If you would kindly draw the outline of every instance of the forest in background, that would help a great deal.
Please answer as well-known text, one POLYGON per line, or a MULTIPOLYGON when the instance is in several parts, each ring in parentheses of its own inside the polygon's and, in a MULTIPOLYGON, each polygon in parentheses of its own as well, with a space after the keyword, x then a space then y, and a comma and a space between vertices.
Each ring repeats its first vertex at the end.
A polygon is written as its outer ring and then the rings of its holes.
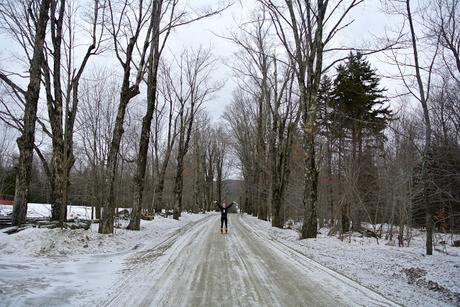
POLYGON ((378 39, 373 47, 342 46, 334 42, 351 21, 350 13, 365 1, 285 1, 259 0, 251 19, 224 37, 239 49, 229 66, 233 68, 236 87, 222 118, 215 121, 204 107, 224 85, 214 74, 220 61, 210 48, 187 49, 172 53, 166 47, 171 32, 222 12, 235 3, 223 2, 194 11, 178 0, 152 1, 93 0, 79 6, 79 1, 59 0, 23 0, 0 2, 1 30, 20 50, 13 64, 1 61, 0 117, 2 121, 0 156, 0 194, 15 195, 13 223, 24 223, 26 202, 44 202, 53 204, 52 219, 64 222, 67 204, 95 206, 101 233, 112 233, 115 207, 132 207, 130 229, 139 229, 143 211, 173 210, 175 219, 184 211, 214 210, 212 201, 238 201, 241 209, 282 228, 288 220, 302 221, 301 238, 316 237, 318 227, 329 225, 332 234, 344 235, 350 231, 361 231, 362 221, 375 225, 373 233, 383 235, 379 224, 387 223, 399 230, 398 241, 402 247, 410 241, 411 227, 425 227, 427 231, 427 254, 432 254, 432 231, 455 232, 460 231, 460 61, 459 56, 460 34, 456 25, 460 14, 459 0, 420 1, 380 1, 382 8, 390 16, 398 16, 396 31, 378 39), (397 72, 391 77, 401 88, 396 96, 382 85, 382 77, 373 64, 378 55, 397 72), (115 65, 95 68, 87 64, 107 56, 116 60, 115 65), (240 173, 241 185, 229 180, 240 173))

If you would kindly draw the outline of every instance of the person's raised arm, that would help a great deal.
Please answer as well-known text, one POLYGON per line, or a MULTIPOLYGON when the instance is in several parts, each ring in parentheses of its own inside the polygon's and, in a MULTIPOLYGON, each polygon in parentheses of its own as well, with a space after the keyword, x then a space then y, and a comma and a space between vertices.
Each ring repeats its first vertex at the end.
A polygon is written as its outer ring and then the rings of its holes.
POLYGON ((227 208, 227 209, 231 208, 234 204, 234 202, 230 203, 230 204, 227 208))
POLYGON ((221 210, 222 208, 222 206, 216 201, 214 201, 215 206, 216 204, 221 210))

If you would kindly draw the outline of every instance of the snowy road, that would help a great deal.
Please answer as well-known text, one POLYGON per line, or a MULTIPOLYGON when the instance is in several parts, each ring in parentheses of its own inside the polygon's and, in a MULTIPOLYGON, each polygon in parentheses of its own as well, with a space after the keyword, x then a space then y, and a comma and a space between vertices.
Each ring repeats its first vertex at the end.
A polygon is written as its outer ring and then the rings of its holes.
POLYGON ((220 234, 219 215, 213 215, 192 225, 154 250, 144 252, 132 259, 131 266, 126 269, 122 279, 107 294, 106 299, 95 304, 105 306, 289 306, 391 306, 395 304, 376 293, 341 275, 272 240, 253 231, 241 216, 230 215, 230 233, 226 235, 220 234))

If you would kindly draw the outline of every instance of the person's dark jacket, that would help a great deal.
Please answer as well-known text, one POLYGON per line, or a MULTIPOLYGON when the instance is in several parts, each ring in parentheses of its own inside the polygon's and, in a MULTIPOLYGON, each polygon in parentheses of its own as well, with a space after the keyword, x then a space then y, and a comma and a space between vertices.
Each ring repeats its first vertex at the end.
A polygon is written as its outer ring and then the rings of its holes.
POLYGON ((226 219, 227 217, 228 210, 231 208, 234 203, 235 202, 230 203, 227 207, 224 208, 223 206, 216 202, 216 204, 219 208, 221 212, 221 217, 222 219, 226 219))

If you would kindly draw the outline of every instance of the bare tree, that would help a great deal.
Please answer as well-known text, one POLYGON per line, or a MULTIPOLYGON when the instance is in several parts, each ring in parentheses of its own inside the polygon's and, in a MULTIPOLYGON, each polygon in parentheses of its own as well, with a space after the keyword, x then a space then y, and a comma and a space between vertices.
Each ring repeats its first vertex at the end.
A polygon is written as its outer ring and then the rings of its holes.
MULTIPOLYGON (((192 138, 192 142, 193 144, 191 149, 193 158, 189 162, 194 171, 193 190, 193 204, 192 209, 196 212, 197 210, 208 211, 213 208, 212 199, 213 201, 214 181, 214 174, 216 173, 217 161, 218 143, 226 142, 226 138, 221 134, 219 138, 214 127, 212 127, 210 118, 204 110, 198 114, 192 138)), ((219 185, 218 178, 217 180, 217 186, 219 185)))
POLYGON ((213 209, 213 204, 212 202, 214 198, 214 178, 216 170, 215 168, 216 148, 215 148, 212 136, 212 130, 208 130, 210 131, 206 134, 208 138, 206 141, 205 150, 201 163, 202 163, 202 167, 204 174, 204 186, 203 191, 204 195, 203 197, 205 205, 205 210, 209 211, 213 209))
POLYGON ((263 6, 260 12, 254 17, 254 21, 244 26, 240 26, 240 34, 234 34, 231 40, 237 44, 242 50, 236 54, 237 63, 233 68, 239 79, 241 89, 249 94, 256 105, 255 122, 256 144, 254 161, 256 169, 253 174, 254 176, 254 183, 249 178, 245 178, 245 185, 254 185, 254 204, 258 218, 265 220, 268 218, 269 181, 267 179, 271 176, 270 172, 269 163, 268 144, 270 120, 270 104, 272 92, 271 92, 269 76, 272 69, 273 61, 274 46, 270 42, 270 32, 271 26, 270 22, 266 17, 267 12, 263 6))
POLYGON ((284 223, 282 215, 284 196, 288 182, 289 174, 289 162, 293 139, 293 134, 300 118, 298 108, 292 96, 294 81, 293 68, 282 60, 277 58, 276 45, 270 40, 270 32, 272 25, 265 15, 265 10, 263 6, 260 15, 251 23, 249 28, 241 27, 242 34, 236 35, 231 39, 242 48, 242 53, 237 56, 239 63, 234 69, 240 80, 244 89, 254 96, 254 101, 257 105, 256 123, 257 155, 254 159, 257 167, 255 183, 251 182, 249 178, 245 178, 245 184, 250 185, 255 184, 258 191, 257 204, 259 218, 267 219, 267 200, 271 198, 272 226, 283 227, 284 223), (239 65, 243 61, 246 65, 239 65), (267 185, 271 181, 271 186, 267 185))
MULTIPOLYGON (((159 91, 163 99, 168 111, 167 122, 167 129, 166 138, 164 142, 164 148, 162 156, 162 161, 157 163, 159 168, 157 172, 158 173, 157 184, 155 187, 154 204, 154 209, 159 209, 164 208, 163 196, 165 185, 165 179, 168 166, 177 137, 177 129, 179 117, 176 113, 176 99, 174 95, 174 90, 169 78, 169 74, 171 73, 171 68, 165 64, 161 67, 161 85, 159 91)), ((156 128, 154 132, 156 136, 154 141, 155 147, 155 155, 157 156, 156 160, 160 161, 159 152, 159 132, 156 128)), ((156 112, 157 114, 164 108, 157 108, 156 112)), ((157 116, 157 121, 159 120, 159 116, 157 116)))
POLYGON ((147 158, 153 114, 156 106, 157 88, 157 77, 160 58, 170 33, 171 29, 220 13, 230 5, 228 4, 222 7, 190 19, 184 19, 181 15, 185 12, 181 12, 177 17, 176 12, 176 7, 180 0, 173 0, 165 3, 165 9, 163 9, 164 4, 162 0, 157 0, 152 3, 151 24, 151 29, 149 29, 149 35, 151 35, 151 42, 147 66, 147 108, 146 113, 143 119, 139 145, 139 151, 137 161, 137 171, 134 179, 135 193, 130 223, 127 229, 140 230, 140 220, 142 205, 147 158), (169 20, 164 28, 160 28, 163 17, 169 10, 169 20), (163 34, 163 40, 160 41, 160 34, 163 34))
POLYGON ((292 94, 294 80, 292 67, 286 66, 280 77, 279 75, 277 62, 275 59, 272 83, 273 101, 270 106, 272 117, 272 128, 270 140, 270 146, 272 169, 272 226, 282 228, 284 227, 284 209, 285 195, 289 181, 290 173, 290 160, 294 139, 294 135, 300 118, 300 114, 298 106, 292 94))
POLYGON ((304 206, 304 218, 301 238, 308 238, 317 237, 317 209, 318 171, 316 165, 315 139, 317 134, 316 121, 318 106, 318 93, 321 76, 323 72, 323 58, 325 47, 341 29, 346 28, 345 18, 352 9, 360 4, 363 0, 339 1, 336 5, 330 4, 328 0, 308 1, 299 1, 285 0, 283 5, 271 0, 259 0, 268 10, 275 26, 275 30, 289 57, 293 63, 298 86, 301 113, 302 111, 303 144, 305 155, 305 185, 303 202, 304 206), (324 34, 324 28, 327 23, 331 23, 329 32, 324 34), (328 7, 331 7, 330 13, 326 14, 328 7), (289 39, 293 38, 293 46, 289 39), (342 11, 337 9, 342 5, 342 11))
MULTIPOLYGON (((49 136, 52 141, 53 154, 49 162, 36 144, 34 149, 42 162, 51 188, 52 218, 63 222, 66 212, 66 205, 68 201, 69 174, 74 162, 73 149, 73 136, 74 126, 78 105, 78 92, 79 82, 90 57, 98 51, 102 37, 103 19, 103 11, 104 5, 98 0, 94 0, 94 6, 88 21, 90 25, 89 35, 91 40, 88 47, 81 60, 79 66, 75 67, 74 60, 77 47, 85 44, 75 39, 77 31, 75 24, 77 9, 74 9, 74 1, 52 1, 50 3, 50 42, 45 41, 43 70, 43 80, 46 95, 50 130, 44 120, 39 119, 40 128, 49 136)), ((15 38, 23 49, 25 54, 29 58, 29 50, 33 48, 32 44, 33 38, 32 23, 27 21, 28 15, 14 14, 14 8, 5 4, 5 9, 9 9, 10 14, 14 15, 13 21, 22 23, 22 25, 13 25, 10 20, 6 20, 12 32, 16 33, 15 38)), ((19 123, 18 119, 10 111, 9 115, 14 122, 19 123)), ((22 130, 22 125, 16 125, 18 129, 22 130)), ((30 13, 33 13, 32 6, 30 6, 30 13)))
POLYGON ((52 141, 53 154, 50 162, 47 167, 50 171, 51 198, 52 206, 52 219, 57 220, 62 224, 66 217, 70 180, 69 175, 75 161, 73 150, 74 129, 79 101, 79 84, 85 69, 91 56, 97 54, 100 50, 103 34, 105 15, 105 1, 94 0, 90 20, 90 42, 79 65, 75 66, 74 59, 77 45, 82 43, 75 40, 76 32, 75 25, 76 12, 73 8, 73 2, 59 1, 52 1, 51 7, 50 32, 52 47, 48 46, 45 50, 44 77, 49 120, 51 131, 42 126, 44 130, 50 137, 52 141))
POLYGON ((394 134, 394 151, 391 164, 389 178, 390 181, 389 186, 391 187, 395 204, 398 212, 395 213, 399 221, 398 246, 404 246, 404 241, 409 245, 411 237, 412 214, 413 208, 412 204, 415 192, 415 188, 413 182, 413 176, 417 163, 413 156, 419 156, 419 153, 416 142, 418 135, 419 128, 413 117, 402 114, 393 124, 391 128, 394 134))
POLYGON ((151 38, 151 34, 154 23, 151 19, 151 7, 154 3, 146 4, 143 0, 131 1, 125 0, 119 6, 112 0, 108 0, 108 7, 110 14, 110 22, 109 31, 113 41, 114 51, 117 59, 122 67, 123 73, 120 91, 119 103, 109 152, 106 164, 104 202, 101 222, 99 226, 98 232, 105 234, 113 233, 114 212, 115 208, 114 199, 114 187, 116 176, 121 141, 124 132, 123 127, 127 108, 130 101, 140 93, 139 86, 143 79, 146 61, 146 57, 151 38), (145 38, 141 47, 137 48, 141 32, 145 38), (131 81, 132 75, 131 71, 134 66, 135 78, 131 81), (137 53, 138 58, 134 57, 137 53))
POLYGON ((411 51, 411 61, 407 62, 400 61, 395 51, 393 51, 393 59, 400 73, 400 77, 408 92, 419 102, 423 112, 424 125, 425 129, 424 143, 421 162, 422 164, 420 173, 422 189, 422 199, 425 209, 425 219, 427 231, 426 244, 426 255, 432 255, 433 225, 433 216, 432 207, 429 201, 429 172, 430 152, 432 141, 432 131, 430 114, 429 110, 430 92, 432 88, 432 78, 434 71, 435 60, 438 55, 439 47, 439 38, 431 55, 427 56, 422 56, 419 47, 420 42, 418 38, 418 33, 415 27, 415 17, 413 14, 410 0, 402 1, 387 1, 387 12, 402 16, 409 26, 407 38, 407 45, 403 46, 411 51), (406 74, 404 69, 409 67, 414 73, 410 75, 406 74), (417 85, 415 90, 411 84, 413 81, 417 85))
POLYGON ((212 94, 220 88, 220 84, 209 85, 209 77, 215 63, 215 59, 211 55, 210 51, 201 48, 194 52, 184 51, 176 61, 178 71, 176 76, 170 73, 169 80, 174 93, 174 97, 178 106, 178 130, 177 151, 176 162, 177 160, 174 188, 174 218, 177 219, 181 216, 182 206, 183 176, 184 166, 184 158, 189 148, 190 139, 196 116, 204 102, 208 100, 212 94))
POLYGON ((460 32, 458 22, 460 19, 460 1, 456 0, 437 0, 432 2, 433 8, 432 13, 427 16, 428 21, 427 26, 434 45, 439 43, 443 49, 441 52, 443 64, 449 73, 451 77, 460 83, 460 32))
POLYGON ((82 155, 79 159, 84 160, 91 178, 88 179, 91 194, 90 201, 96 208, 96 218, 100 220, 100 212, 103 204, 104 166, 108 155, 116 108, 116 97, 114 94, 118 87, 110 71, 103 70, 99 70, 92 73, 90 79, 83 79, 82 86, 79 111, 76 119, 78 127, 77 139, 82 155))
POLYGON ((226 108, 223 117, 229 125, 229 129, 232 136, 231 146, 233 147, 240 162, 240 170, 245 181, 244 190, 244 195, 242 205, 244 211, 250 214, 257 216, 257 188, 256 173, 258 170, 256 161, 257 157, 256 152, 256 112, 256 106, 253 102, 253 95, 244 90, 240 87, 233 95, 232 103, 226 108))
POLYGON ((216 148, 213 136, 213 130, 210 124, 209 127, 204 132, 203 147, 203 151, 201 157, 201 165, 203 179, 202 184, 202 191, 201 189, 203 207, 205 211, 210 211, 215 210, 214 202, 212 201, 216 199, 214 195, 215 189, 215 183, 214 181, 216 173, 216 148))
MULTIPOLYGON (((139 145, 139 152, 137 162, 137 170, 134 178, 135 192, 131 217, 128 229, 135 230, 139 230, 144 188, 144 184, 147 160, 147 156, 150 138, 150 132, 156 100, 157 93, 157 74, 161 52, 167 39, 165 39, 162 46, 160 46, 160 29, 163 1, 159 0, 152 3, 151 14, 151 23, 148 35, 152 35, 151 40, 147 63, 147 108, 146 113, 143 119, 139 145)), ((175 6, 177 2, 173 2, 173 12, 175 6)), ((166 36, 169 36, 169 28, 166 36)))
POLYGON ((216 178, 216 182, 217 200, 220 205, 223 200, 222 191, 223 187, 224 165, 225 157, 227 154, 227 144, 228 142, 226 134, 222 127, 216 127, 214 134, 214 158, 216 178))
MULTIPOLYGON (((26 219, 29 188, 30 184, 34 145, 37 110, 37 106, 39 98, 41 78, 41 70, 44 60, 43 52, 46 34, 46 30, 49 18, 49 12, 51 1, 47 0, 43 0, 38 3, 31 1, 25 1, 21 3, 21 7, 25 10, 25 14, 29 16, 30 20, 35 20, 33 31, 33 49, 29 64, 29 82, 26 90, 23 89, 10 78, 5 72, 0 72, 0 79, 11 88, 17 98, 25 103, 22 126, 23 130, 17 141, 20 155, 17 170, 15 198, 15 203, 13 209, 13 225, 17 225, 25 223, 26 219), (39 9, 38 18, 34 19, 33 10, 33 5, 38 5, 39 9)), ((15 23, 14 4, 10 3, 6 3, 1 6, 0 14, 5 23, 15 23)), ((15 31, 14 35, 18 35, 21 40, 27 39, 15 31)))

